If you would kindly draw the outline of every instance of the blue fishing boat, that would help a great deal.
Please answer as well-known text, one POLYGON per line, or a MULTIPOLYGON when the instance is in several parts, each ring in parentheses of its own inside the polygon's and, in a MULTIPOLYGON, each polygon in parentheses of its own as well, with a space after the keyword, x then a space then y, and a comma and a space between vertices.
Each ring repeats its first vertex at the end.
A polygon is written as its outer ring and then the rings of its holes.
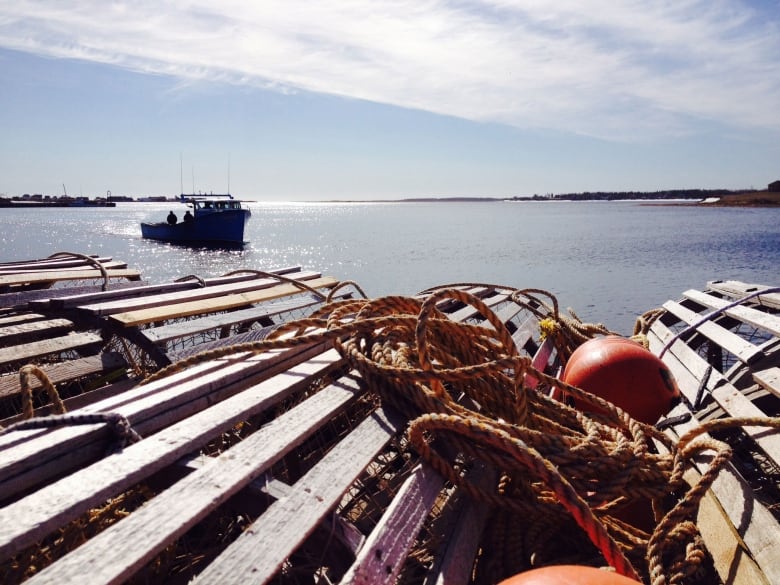
POLYGON ((230 194, 192 195, 180 194, 180 201, 189 207, 181 220, 171 210, 166 221, 153 223, 141 222, 142 237, 175 243, 202 245, 225 244, 243 244, 245 227, 252 212, 230 194))

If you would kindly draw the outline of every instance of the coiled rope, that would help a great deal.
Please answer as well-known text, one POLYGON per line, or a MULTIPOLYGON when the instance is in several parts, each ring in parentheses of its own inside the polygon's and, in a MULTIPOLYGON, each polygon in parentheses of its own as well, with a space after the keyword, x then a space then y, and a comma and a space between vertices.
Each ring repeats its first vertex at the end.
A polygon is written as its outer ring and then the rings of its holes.
MULTIPOLYGON (((265 339, 206 351, 172 365, 143 380, 145 384, 201 362, 240 352, 261 353, 269 350, 330 341, 384 403, 399 410, 410 420, 407 430, 408 445, 451 483, 492 508, 497 519, 493 533, 483 536, 482 551, 503 547, 503 554, 482 553, 486 571, 499 578, 534 566, 578 557, 573 553, 591 546, 615 571, 641 581, 643 576, 654 585, 683 582, 699 568, 705 552, 693 520, 700 500, 732 453, 727 444, 700 435, 718 429, 747 425, 780 428, 780 419, 724 419, 704 423, 675 442, 655 428, 637 421, 615 405, 535 369, 528 357, 520 354, 503 322, 478 298, 460 289, 435 289, 424 298, 401 296, 328 302, 309 317, 282 325, 265 339), (630 504, 651 502, 657 523, 650 534, 620 518, 620 511, 630 504), (473 306, 484 318, 484 325, 453 321, 436 306, 447 299, 473 306), (496 472, 497 481, 490 490, 481 489, 466 479, 465 471, 478 461, 496 472), (683 473, 704 450, 716 453, 698 483, 690 488, 683 480, 683 473), (549 397, 550 388, 558 387, 600 414, 585 414, 549 397), (541 382, 536 388, 525 387, 526 373, 541 382), (658 453, 653 442, 663 445, 668 453, 658 453), (677 500, 667 512, 669 497, 677 500)), ((555 328, 561 348, 584 335, 604 332, 606 328, 581 326, 575 315, 574 322, 555 328)), ((511 299, 543 319, 548 317, 535 289, 515 290, 511 299)), ((553 298, 553 320, 563 322, 553 298)))

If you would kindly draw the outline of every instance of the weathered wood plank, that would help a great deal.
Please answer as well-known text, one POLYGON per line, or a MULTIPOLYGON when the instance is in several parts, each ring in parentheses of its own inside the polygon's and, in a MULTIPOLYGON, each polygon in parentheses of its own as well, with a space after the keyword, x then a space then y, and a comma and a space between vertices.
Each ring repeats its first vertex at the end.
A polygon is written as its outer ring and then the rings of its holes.
MULTIPOLYGON (((768 314, 746 306, 737 306, 725 310, 724 314, 743 322, 767 331, 776 336, 780 336, 780 316, 768 314)), ((714 309, 722 309, 731 303, 730 302, 696 290, 688 290, 683 293, 683 296, 704 306, 714 309)))
POLYGON ((294 310, 298 310, 321 304, 321 299, 303 295, 299 298, 252 308, 211 315, 147 329, 142 332, 151 341, 159 344, 183 337, 229 326, 234 326, 253 322, 266 317, 270 317, 294 310))
MULTIPOLYGON (((728 280, 730 281, 712 281, 707 283, 707 289, 713 291, 720 293, 735 299, 741 298, 760 291, 767 290, 774 287, 763 285, 746 283, 738 281, 728 280)), ((775 310, 780 311, 780 293, 771 293, 763 294, 753 300, 753 302, 770 307, 775 310)))
MULTIPOLYGON (((467 306, 448 314, 448 317, 454 321, 462 322, 480 315, 478 309, 472 305, 467 306)), ((508 294, 496 294, 486 299, 483 299, 484 304, 491 308, 507 300, 509 296, 508 294)))
POLYGON ((80 349, 90 345, 102 343, 104 341, 99 334, 88 332, 80 332, 36 342, 28 343, 6 348, 0 348, 0 364, 5 364, 35 358, 66 351, 80 349))
MULTIPOLYGON (((15 286, 52 283, 60 281, 101 279, 104 277, 98 269, 91 269, 89 270, 71 270, 40 272, 36 272, 21 274, 0 274, 0 286, 15 286)), ((108 271, 108 277, 115 279, 119 278, 136 279, 140 279, 141 275, 138 270, 130 269, 118 269, 108 271)))
MULTIPOLYGON (((225 501, 262 474, 275 463, 300 444, 355 397, 355 387, 332 385, 290 410, 200 468, 182 479, 127 517, 102 532, 28 581, 30 585, 45 583, 82 582, 87 575, 91 583, 122 583, 166 547, 169 542, 181 535, 225 501), (84 566, 91 569, 85 575, 84 566)), ((372 417, 373 426, 389 432, 388 425, 372 417)), ((283 532, 271 534, 270 541, 281 540, 283 532)), ((294 534, 293 526, 285 526, 284 534, 294 534)), ((356 449, 368 442, 360 435, 356 449)), ((205 582, 217 583, 222 581, 218 579, 205 582)))
MULTIPOLYGON (((664 356, 664 360, 670 368, 682 392, 691 404, 694 403, 699 381, 703 378, 707 368, 706 362, 688 346, 677 341, 664 356), (686 367, 689 364, 698 363, 696 370, 702 372, 685 379, 675 360, 686 367)), ((766 413, 762 411, 724 378, 720 377, 710 387, 710 394, 724 411, 734 417, 766 417, 766 413)), ((780 462, 780 432, 768 430, 764 427, 748 427, 743 429, 765 452, 766 456, 777 466, 780 462)), ((651 351, 658 352, 666 340, 672 337, 671 332, 657 320, 651 328, 652 335, 648 336, 651 351)), ((711 376, 718 374, 714 370, 711 376)))
MULTIPOLYGON (((236 294, 225 295, 221 297, 196 301, 177 303, 150 309, 125 312, 111 315, 110 319, 117 324, 124 327, 135 326, 210 312, 222 311, 302 293, 301 289, 292 284, 286 283, 268 288, 236 294)), ((305 283, 313 288, 331 288, 339 282, 335 279, 330 277, 323 277, 305 283)))
POLYGON ((780 398, 780 367, 772 367, 765 370, 759 371, 753 373, 753 379, 764 388, 776 396, 780 398))
MULTIPOLYGON (((47 270, 54 268, 73 266, 90 266, 89 262, 83 258, 71 256, 60 256, 53 258, 31 260, 13 261, 0 263, 0 270, 22 268, 40 269, 47 270)), ((101 257, 94 255, 88 256, 93 260, 101 263, 110 262, 113 258, 109 256, 101 257)))
MULTIPOLYGON (((237 294, 270 288, 279 284, 279 280, 271 278, 258 278, 204 287, 191 287, 185 290, 176 291, 142 297, 121 299, 91 304, 80 305, 78 309, 97 315, 106 315, 151 309, 157 307, 186 302, 193 302, 233 294, 237 294)), ((303 282, 319 278, 322 273, 311 271, 306 271, 296 275, 295 279, 303 282)))
MULTIPOLYGON (((137 381, 132 379, 121 379, 118 381, 113 381, 107 380, 105 384, 95 388, 67 398, 63 400, 65 406, 66 412, 71 412, 85 407, 110 397, 116 396, 133 389, 137 385, 137 381)), ((33 416, 38 417, 43 417, 57 414, 51 404, 48 404, 35 408, 33 416)), ((0 425, 6 426, 24 420, 23 414, 17 414, 4 419, 0 421, 0 425)))
MULTIPOLYGON (((61 309, 72 308, 90 304, 122 298, 128 298, 136 296, 142 296, 198 288, 202 285, 196 280, 192 279, 168 283, 143 285, 128 289, 115 289, 68 295, 50 299, 35 300, 29 303, 30 308, 40 306, 61 309)), ((236 275, 207 278, 202 279, 208 286, 258 279, 257 275, 250 273, 241 273, 236 275)), ((298 265, 270 270, 268 272, 280 275, 289 275, 302 270, 298 265)))
POLYGON ((219 583, 224 585, 244 583, 248 580, 261 583, 271 577, 294 550, 316 527, 373 458, 401 427, 400 422, 384 415, 380 409, 361 423, 329 452, 302 478, 295 484, 287 497, 272 504, 266 512, 195 579, 191 583, 219 583))
MULTIPOLYGON (((17 274, 29 274, 43 272, 48 272, 55 270, 63 272, 81 270, 87 270, 95 268, 94 265, 86 262, 82 262, 78 264, 64 265, 66 264, 56 265, 52 264, 44 266, 30 267, 12 267, 0 268, 0 274, 6 275, 17 274)), ((108 271, 127 268, 127 263, 119 261, 109 261, 100 263, 102 267, 108 271)))
POLYGON ((260 413, 308 385, 313 376, 321 376, 340 365, 341 359, 334 349, 293 367, 288 371, 261 382, 229 398, 145 438, 139 443, 131 445, 118 454, 105 458, 75 472, 0 510, 0 558, 12 555, 95 506, 116 495, 203 446, 238 423, 260 413))
MULTIPOLYGON (((708 491, 700 503, 696 524, 707 546, 707 550, 713 559, 713 563, 723 582, 732 585, 771 585, 767 580, 764 573, 752 558, 750 553, 717 499, 712 492, 708 491)), ((698 481, 698 473, 689 472, 690 477, 686 478, 689 482, 698 481)))
POLYGON ((0 326, 4 327, 9 325, 20 324, 45 319, 44 314, 34 313, 18 313, 16 314, 12 314, 0 317, 0 326))
MULTIPOLYGON (((708 338, 733 355, 741 362, 747 364, 752 363, 763 355, 763 351, 759 348, 745 339, 713 322, 706 322, 699 325, 695 330, 700 334, 708 338)), ((673 301, 669 301, 663 304, 663 308, 680 319, 688 325, 692 325, 701 319, 701 315, 673 301)))
POLYGON ((57 318, 55 319, 40 320, 8 325, 0 327, 0 343, 5 346, 16 345, 42 338, 51 337, 63 334, 73 327, 73 322, 67 319, 57 318))
MULTIPOLYGON (((325 344, 315 344, 284 350, 273 350, 260 355, 239 354, 199 364, 165 378, 134 389, 132 395, 110 397, 84 408, 82 412, 115 412, 126 417, 141 436, 147 436, 198 412, 247 388, 287 369, 324 351, 325 344)), ((0 434, 0 500, 6 500, 52 477, 57 477, 102 458, 113 438, 105 425, 82 425, 51 430, 31 430, 0 434)))
MULTIPOLYGON (((127 363, 119 353, 107 352, 99 355, 91 356, 56 364, 40 366, 54 385, 102 372, 107 372, 126 367, 127 363)), ((19 392, 21 388, 18 374, 11 374, 0 377, 0 397, 5 397, 19 392)), ((41 387, 39 378, 32 376, 30 387, 34 389, 41 387)))
MULTIPOLYGON (((780 540, 777 535, 780 528, 772 513, 758 500, 754 498, 753 490, 729 462, 720 472, 710 489, 727 516, 733 529, 742 540, 732 540, 731 546, 737 549, 736 556, 740 554, 738 550, 743 544, 747 547, 749 556, 755 560, 769 583, 780 583, 780 563, 776 563, 780 555, 780 540)), ((696 458, 693 467, 689 468, 684 477, 688 483, 695 482, 706 470, 711 457, 705 454, 696 458)), ((700 514, 698 520, 706 524, 701 527, 704 532, 721 531, 721 537, 729 537, 724 531, 719 518, 700 514)), ((696 419, 692 418, 667 431, 670 436, 680 436, 697 425, 696 419)), ((725 565, 718 568, 719 572, 726 570, 728 577, 733 578, 733 563, 740 562, 739 557, 725 560, 725 565)), ((677 416, 687 412, 687 407, 682 404, 671 411, 670 416, 677 416)), ((665 451, 664 447, 657 443, 661 452, 665 451)))
POLYGON ((430 512, 444 484, 442 477, 428 466, 418 466, 406 480, 377 525, 371 533, 349 570, 342 580, 342 584, 378 585, 395 583, 419 531, 430 512))
MULTIPOLYGON (((449 538, 445 539, 437 553, 434 564, 423 585, 462 585, 471 581, 474 561, 477 555, 482 534, 488 517, 489 507, 486 502, 473 499, 461 492, 459 496, 462 501, 454 524, 449 533, 449 538)), ((468 480, 483 490, 489 491, 496 477, 496 472, 479 460, 468 472, 468 480)))

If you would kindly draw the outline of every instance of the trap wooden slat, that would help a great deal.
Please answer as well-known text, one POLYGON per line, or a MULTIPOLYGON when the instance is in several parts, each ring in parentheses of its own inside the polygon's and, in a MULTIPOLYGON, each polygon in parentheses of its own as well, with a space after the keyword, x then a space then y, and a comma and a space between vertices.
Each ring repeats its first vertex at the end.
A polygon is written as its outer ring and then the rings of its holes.
MULTIPOLYGON (((773 514, 762 502, 755 498, 752 489, 731 463, 727 463, 711 486, 710 492, 716 501, 708 500, 698 516, 697 524, 707 543, 713 542, 716 554, 714 558, 716 569, 726 583, 743 583, 747 585, 780 583, 780 564, 776 563, 780 555, 780 541, 776 537, 780 528, 773 514)), ((703 456, 696 459, 693 467, 685 473, 684 478, 689 485, 695 485, 708 467, 709 456, 703 456)), ((689 420, 679 423, 666 432, 675 439, 692 429, 698 424, 693 417, 689 420)), ((686 405, 682 404, 669 413, 670 418, 690 413, 686 405)), ((657 443, 660 450, 665 451, 661 444, 657 443)))
POLYGON ((163 469, 187 454, 199 449, 240 422, 268 409, 309 384, 311 377, 324 375, 341 364, 341 358, 333 349, 290 367, 286 372, 260 382, 229 398, 144 438, 142 442, 125 448, 120 456, 104 458, 61 479, 14 503, 0 509, 0 556, 11 555, 43 538, 50 532, 111 497, 128 489, 138 482, 163 469))
MULTIPOLYGON (((272 278, 255 278, 257 279, 245 280, 211 286, 190 288, 186 290, 170 292, 131 299, 124 299, 99 303, 80 305, 79 309, 95 315, 109 315, 134 311, 139 311, 178 303, 191 302, 232 294, 238 294, 260 290, 279 284, 279 280, 272 278)), ((306 271, 295 275, 295 279, 304 282, 322 277, 320 272, 306 271)))
MULTIPOLYGON (((230 294, 215 298, 179 303, 142 310, 119 313, 108 317, 111 321, 122 327, 131 327, 210 312, 224 311, 305 292, 293 284, 286 283, 267 288, 236 294, 230 294)), ((306 283, 310 287, 315 289, 326 288, 331 288, 339 283, 336 279, 329 277, 315 279, 306 283)))
MULTIPOLYGON (((762 350, 743 338, 713 322, 703 322, 696 328, 697 332, 713 341, 733 355, 740 361, 747 364, 755 361, 763 355, 762 350)), ((662 305, 666 311, 674 315, 688 325, 694 325, 701 319, 701 315, 673 301, 668 301, 662 305)))
POLYGON ((51 337, 60 335, 72 329, 74 324, 71 320, 59 318, 57 319, 52 319, 31 321, 7 325, 0 327, 0 344, 7 346, 18 344, 22 344, 43 337, 51 337))
MULTIPOLYGON (((132 573, 166 547, 168 542, 182 534, 211 511, 251 482, 287 453, 291 451, 355 398, 358 389, 348 384, 330 386, 277 418, 227 451, 185 477, 124 519, 104 531, 32 578, 27 583, 58 583, 83 579, 85 562, 90 568, 90 580, 95 583, 121 582, 130 577, 132 573)), ((364 425, 371 430, 389 432, 388 423, 373 416, 371 422, 364 425)), ((363 438, 354 445, 358 449, 370 442, 363 438)), ((275 532, 270 540, 281 542, 281 534, 275 532)), ((285 527, 288 534, 291 527, 285 527)))
MULTIPOLYGON (((472 305, 467 305, 467 306, 447 314, 449 318, 455 321, 466 321, 479 315, 479 311, 472 305)), ((500 294, 495 294, 485 299, 482 299, 486 306, 492 308, 501 303, 506 301, 509 295, 498 293, 500 294)))
MULTIPOLYGON (((454 492, 460 501, 455 510, 455 515, 449 535, 436 552, 436 556, 430 572, 425 581, 425 585, 461 585, 469 582, 473 572, 473 563, 478 553, 480 540, 487 521, 489 508, 486 502, 472 498, 462 493, 454 492)), ((496 473, 483 462, 477 461, 467 473, 467 479, 478 488, 488 492, 495 483, 496 473)))
POLYGON ((41 341, 28 343, 0 349, 0 365, 38 358, 53 354, 74 350, 80 350, 92 345, 100 344, 104 341, 99 334, 88 332, 79 332, 41 341))
MULTIPOLYGON (((131 289, 113 289, 105 291, 94 291, 29 302, 30 307, 34 308, 38 306, 56 309, 66 309, 119 299, 145 296, 198 288, 202 286, 200 281, 193 279, 189 279, 176 282, 138 286, 131 289)), ((207 286, 257 279, 257 274, 243 272, 239 274, 202 279, 207 286)), ((279 275, 289 275, 296 272, 300 272, 300 266, 293 266, 270 270, 267 272, 279 275)))
MULTIPOLYGON (((664 356, 664 360, 670 368, 683 394, 691 404, 695 403, 699 380, 703 379, 709 365, 688 346, 677 341, 664 356), (684 370, 688 370, 687 376, 684 370)), ((766 417, 767 415, 743 394, 717 373, 712 371, 709 389, 710 395, 730 417, 766 417)), ((765 427, 744 427, 745 432, 763 449, 775 466, 780 466, 780 433, 773 432, 767 433, 765 427)), ((656 321, 648 337, 651 352, 658 353, 673 336, 664 325, 656 321)))
POLYGON ((322 299, 311 296, 303 296, 299 299, 294 299, 252 308, 205 316, 188 320, 184 322, 178 322, 143 330, 143 334, 154 343, 161 344, 183 337, 218 329, 252 323, 288 312, 301 310, 322 304, 322 299))
MULTIPOLYGON (((697 524, 712 556, 717 570, 724 582, 745 584, 780 582, 780 541, 775 537, 780 531, 780 525, 765 503, 755 497, 753 489, 731 461, 720 473, 700 506, 697 524)), ((741 391, 748 384, 761 384, 771 391, 774 381, 774 366, 753 372, 752 363, 771 363, 778 349, 776 340, 771 338, 759 347, 761 360, 754 358, 736 364, 724 374, 715 369, 710 370, 707 361, 679 338, 671 344, 675 337, 665 324, 663 316, 652 325, 648 338, 651 351, 658 354, 665 348, 663 359, 672 372, 685 399, 669 415, 670 419, 683 414, 688 416, 668 430, 667 434, 676 438, 699 425, 696 414, 689 407, 699 408, 698 394, 703 387, 726 416, 745 417, 766 417, 766 413, 741 391), (742 386, 738 389, 730 381, 737 379, 742 386), (704 376, 709 376, 706 385, 702 387, 704 376)), ((683 297, 708 309, 721 309, 762 287, 732 282, 723 287, 709 285, 718 292, 732 296, 732 300, 724 300, 710 294, 687 290, 683 297)), ((746 306, 739 305, 725 311, 728 316, 763 331, 759 339, 766 340, 768 335, 777 335, 777 316, 746 306)), ((765 427, 741 427, 754 442, 760 457, 776 467, 780 461, 780 433, 765 427)), ((694 467, 685 472, 685 480, 693 486, 706 470, 710 455, 697 457, 694 467)), ((733 338, 719 334, 708 335, 715 348, 723 348, 736 354, 733 338)), ((688 322, 679 310, 672 313, 688 322)), ((666 304, 665 309, 677 309, 674 305, 666 304)), ((699 331, 704 334, 704 326, 699 326, 699 331)))
MULTIPOLYGON (((0 274, 0 287, 26 286, 33 285, 48 285, 63 281, 86 280, 94 280, 103 279, 103 275, 98 269, 80 269, 78 270, 69 270, 23 273, 24 274, 0 274)), ((107 274, 110 279, 117 279, 122 278, 132 280, 140 280, 141 276, 139 270, 129 269, 109 270, 107 274)))
MULTIPOLYGON (((83 262, 79 264, 69 265, 47 265, 45 270, 40 267, 8 268, 0 269, 0 275, 15 275, 32 274, 46 272, 51 272, 55 267, 58 272, 67 274, 69 272, 94 268, 94 264, 83 262)), ((127 268, 127 263, 119 261, 107 261, 100 263, 101 267, 108 271, 112 271, 127 268)))
MULTIPOLYGON (((84 408, 101 400, 116 396, 128 391, 137 385, 137 381, 129 378, 124 378, 125 368, 120 368, 112 371, 96 372, 82 383, 88 388, 80 393, 62 400, 66 412, 70 412, 84 408)), ((47 404, 34 408, 33 417, 44 417, 58 415, 57 411, 53 404, 47 404)), ((3 426, 11 425, 26 419, 23 413, 10 416, 0 421, 3 426)))
MULTIPOLYGON (((54 364, 49 364, 40 366, 52 384, 56 385, 99 373, 105 373, 128 367, 127 363, 121 355, 113 352, 106 352, 101 354, 54 364)), ((21 389, 19 375, 14 373, 0 377, 0 397, 4 397, 19 393, 21 389)), ((41 388, 41 384, 37 377, 32 376, 31 389, 41 388)))
POLYGON ((273 576, 285 560, 321 521, 372 459, 403 425, 394 417, 385 415, 381 409, 369 416, 331 450, 302 478, 293 486, 293 490, 286 498, 277 501, 191 583, 209 583, 234 584, 245 583, 248 579, 263 581, 273 576))
POLYGON ((765 370, 758 371, 753 373, 753 379, 764 388, 770 392, 775 396, 780 398, 780 367, 773 367, 765 370))
MULTIPOLYGON (((724 310, 724 314, 760 329, 765 330, 775 336, 780 336, 780 316, 766 313, 747 306, 738 306, 724 310)), ((684 297, 694 301, 712 309, 722 309, 729 305, 730 302, 706 293, 694 290, 688 290, 683 293, 684 297)))
MULTIPOLYGON (((707 289, 725 295, 734 299, 743 298, 752 294, 773 288, 765 285, 753 284, 730 280, 731 281, 712 281, 707 284, 707 289)), ((754 298, 752 302, 758 304, 770 307, 776 311, 780 311, 780 293, 775 292, 771 293, 762 294, 758 297, 754 298)))
MULTIPOLYGON (((272 351, 258 356, 236 355, 200 364, 156 382, 136 388, 132 392, 102 400, 83 409, 83 413, 104 412, 116 412, 126 417, 137 431, 143 436, 156 432, 244 389, 250 384, 260 382, 322 352, 322 343, 280 351, 272 351)), ((0 435, 0 453, 5 448, 6 454, 0 460, 0 501, 8 499, 52 477, 59 476, 97 460, 103 456, 111 437, 104 425, 83 425, 50 430, 22 431, 0 435)))
MULTIPOLYGON (((327 370, 326 361, 341 365, 338 355, 323 344, 302 360, 293 360, 253 376, 246 371, 245 356, 237 355, 196 366, 92 407, 126 414, 145 438, 112 457, 97 456, 74 463, 73 454, 92 449, 96 453, 108 444, 105 424, 86 428, 22 433, 20 437, 0 436, 0 454, 13 453, 14 462, 5 466, 0 456, 0 500, 5 492, 10 503, 0 509, 0 552, 4 557, 53 533, 63 525, 147 477, 165 475, 165 488, 138 509, 42 570, 29 583, 59 583, 83 578, 87 566, 89 581, 99 583, 130 581, 144 566, 224 503, 272 494, 276 501, 259 511, 254 522, 213 560, 199 558, 193 571, 196 583, 264 582, 272 578, 288 560, 295 571, 295 552, 316 531, 329 528, 344 496, 360 477, 392 438, 400 438, 405 424, 380 407, 376 414, 350 418, 350 429, 299 479, 282 484, 271 475, 274 464, 299 457, 298 447, 355 402, 364 392, 357 374, 349 374, 311 394, 291 396, 327 370), (198 458, 199 465, 179 467, 207 442, 251 415, 271 410, 283 397, 298 404, 217 456, 198 458), (63 478, 21 498, 31 483, 8 495, 20 477, 27 481, 35 470, 23 467, 22 457, 55 470, 63 478), (19 441, 38 443, 31 449, 19 441)), ((335 552, 352 555, 342 569, 353 563, 341 583, 394 583, 434 505, 448 535, 430 563, 424 583, 455 585, 469 581, 486 516, 485 503, 471 502, 459 488, 447 485, 411 453, 402 473, 411 473, 399 492, 392 491, 363 534, 349 524, 346 511, 338 519, 352 536, 335 552)), ((727 466, 700 507, 701 528, 725 582, 742 583, 779 582, 778 568, 768 565, 779 555, 778 525, 767 506, 744 491, 751 489, 732 465, 727 466)), ((511 307, 504 307, 489 290, 484 298, 493 300, 503 322, 513 319, 510 331, 518 348, 534 354, 533 363, 542 370, 553 358, 556 350, 550 338, 540 345, 533 339, 539 323, 511 307)), ((688 401, 695 401, 698 386, 708 366, 705 359, 679 339, 664 356, 688 401)), ((763 413, 722 372, 712 371, 706 389, 728 414, 763 413)), ((777 452, 777 433, 747 428, 746 432, 770 455, 777 452)), ((648 337, 656 354, 674 335, 664 323, 655 323, 648 337)), ((743 350, 744 366, 752 365, 745 345, 712 330, 710 340, 743 350)), ((451 319, 480 319, 475 312, 444 302, 451 319)), ((755 383, 775 383, 777 373, 763 361, 755 383)), ((681 433, 698 424, 695 418, 668 429, 670 434, 681 433)), ((685 475, 690 483, 706 468, 706 457, 685 475)), ((149 330, 175 333, 173 323, 149 330)), ((332 551, 330 547, 322 553, 325 567, 332 551)), ((688 410, 684 403, 670 415, 688 410)), ((765 343, 760 351, 772 351, 765 343)))
POLYGON ((444 484, 442 477, 428 466, 418 466, 407 479, 384 514, 380 523, 373 531, 364 544, 354 563, 341 582, 344 585, 351 583, 379 585, 385 583, 389 584, 395 582, 420 528, 433 507, 444 484))
MULTIPOLYGON (((92 266, 91 262, 87 259, 76 256, 64 256, 34 260, 26 260, 0 263, 0 271, 21 269, 42 270, 50 270, 53 268, 57 268, 79 266, 92 266)), ((90 260, 103 264, 112 261, 113 257, 101 257, 93 255, 89 256, 90 260)))
POLYGON ((11 314, 1 317, 0 318, 0 327, 4 327, 10 325, 26 323, 41 320, 46 318, 43 314, 37 313, 27 312, 25 313, 19 313, 11 314))

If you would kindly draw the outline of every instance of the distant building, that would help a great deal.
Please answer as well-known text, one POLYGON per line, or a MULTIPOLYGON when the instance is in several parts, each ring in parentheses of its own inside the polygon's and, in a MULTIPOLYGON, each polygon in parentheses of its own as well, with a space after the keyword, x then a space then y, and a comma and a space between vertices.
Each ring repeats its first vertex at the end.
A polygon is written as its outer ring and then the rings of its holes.
POLYGON ((780 192, 780 180, 772 182, 768 186, 768 191, 773 192, 780 192))

